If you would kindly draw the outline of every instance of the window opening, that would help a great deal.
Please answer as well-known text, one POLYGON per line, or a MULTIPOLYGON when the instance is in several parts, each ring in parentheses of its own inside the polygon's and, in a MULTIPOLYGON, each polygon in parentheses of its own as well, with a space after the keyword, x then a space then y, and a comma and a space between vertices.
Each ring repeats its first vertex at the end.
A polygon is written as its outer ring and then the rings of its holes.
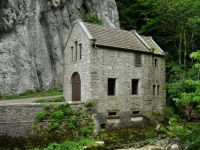
POLYGON ((157 85, 157 95, 160 95, 160 85, 157 85))
POLYGON ((157 67, 157 61, 159 60, 155 59, 154 60, 154 66, 157 67))
POLYGON ((79 58, 81 61, 82 57, 82 44, 79 44, 79 58))
POLYGON ((135 54, 135 65, 136 67, 140 67, 142 65, 141 54, 135 54))
POLYGON ((132 111, 132 113, 133 115, 138 114, 139 114, 139 111, 132 111))
POLYGON ((139 80, 137 79, 132 79, 132 95, 137 95, 138 93, 138 86, 139 80))
POLYGON ((117 112, 108 112, 108 115, 111 116, 116 116, 117 114, 117 112))
POLYGON ((153 85, 153 95, 156 95, 156 85, 153 85))
POLYGON ((73 52, 74 54, 73 45, 71 48, 71 59, 72 63, 74 60, 74 56, 73 52))
POLYGON ((77 55, 78 51, 77 53, 78 49, 78 42, 76 40, 75 45, 75 61, 77 61, 77 55))
POLYGON ((116 82, 116 79, 114 78, 108 78, 108 95, 115 95, 115 88, 116 84, 115 86, 116 82))

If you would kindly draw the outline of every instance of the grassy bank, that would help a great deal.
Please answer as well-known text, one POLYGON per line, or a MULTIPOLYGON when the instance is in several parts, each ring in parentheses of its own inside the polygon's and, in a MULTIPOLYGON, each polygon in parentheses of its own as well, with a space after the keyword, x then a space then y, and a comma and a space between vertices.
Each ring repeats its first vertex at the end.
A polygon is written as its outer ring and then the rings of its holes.
POLYGON ((59 87, 47 90, 44 90, 38 89, 34 91, 30 90, 29 90, 17 95, 7 96, 0 96, 0 100, 8 100, 17 99, 32 98, 40 97, 51 96, 62 95, 63 93, 63 89, 61 88, 57 88, 59 87))

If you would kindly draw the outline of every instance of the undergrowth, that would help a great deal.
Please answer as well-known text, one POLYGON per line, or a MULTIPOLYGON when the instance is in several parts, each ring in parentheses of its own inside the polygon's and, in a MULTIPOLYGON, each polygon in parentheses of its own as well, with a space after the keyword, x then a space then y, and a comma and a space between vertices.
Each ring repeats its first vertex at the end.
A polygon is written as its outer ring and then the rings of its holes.
POLYGON ((84 145, 84 141, 90 142, 93 143, 92 140, 88 140, 93 138, 93 124, 92 113, 86 109, 89 109, 82 106, 79 106, 75 108, 74 108, 69 104, 59 104, 53 105, 45 104, 44 107, 44 111, 38 113, 35 118, 35 122, 33 126, 33 130, 36 135, 45 139, 50 139, 53 135, 55 138, 53 139, 56 139, 56 137, 60 137, 59 141, 63 144, 50 144, 47 149, 51 150, 52 145, 54 147, 55 145, 56 149, 56 150, 65 149, 70 149, 70 145, 72 146, 71 150, 75 150, 80 147, 84 145))

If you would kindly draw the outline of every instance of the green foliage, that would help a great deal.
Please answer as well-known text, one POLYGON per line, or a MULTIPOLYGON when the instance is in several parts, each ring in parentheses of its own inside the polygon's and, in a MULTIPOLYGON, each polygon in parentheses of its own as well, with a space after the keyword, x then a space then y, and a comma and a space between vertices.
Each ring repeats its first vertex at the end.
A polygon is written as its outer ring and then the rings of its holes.
POLYGON ((87 100, 85 104, 85 107, 88 108, 93 106, 93 100, 87 100))
POLYGON ((137 143, 139 143, 139 145, 143 145, 148 142, 153 142, 154 141, 153 139, 156 137, 156 129, 155 125, 151 124, 144 124, 146 125, 141 125, 136 127, 124 128, 117 128, 110 130, 105 129, 105 130, 100 131, 97 136, 97 140, 100 140, 105 142, 105 145, 107 149, 126 149, 129 147, 133 147, 138 146, 137 143), (150 141, 151 138, 152 140, 152 141, 150 141), (149 140, 145 140, 148 139, 150 139, 149 140))
POLYGON ((83 137, 88 137, 92 135, 93 129, 92 131, 93 127, 81 127, 80 130, 80 135, 83 137))
POLYGON ((167 82, 170 83, 174 83, 185 80, 191 80, 189 79, 196 80, 198 76, 198 71, 196 69, 192 68, 185 68, 173 61, 167 61, 166 65, 167 73, 166 71, 167 75, 167 82))
POLYGON ((69 117, 68 120, 68 128, 71 129, 76 129, 77 127, 77 117, 74 115, 73 115, 69 117))
POLYGON ((102 20, 99 19, 98 16, 88 16, 90 17, 85 17, 84 21, 90 23, 100 25, 103 23, 102 20))
POLYGON ((172 118, 180 119, 180 114, 179 116, 178 112, 175 111, 174 107, 172 107, 168 106, 165 112, 165 117, 168 121, 171 117, 172 118))
POLYGON ((49 96, 62 95, 63 93, 63 89, 61 88, 52 88, 54 89, 45 90, 39 89, 33 90, 35 91, 29 90, 24 92, 18 95, 6 96, 0 96, 1 101, 2 100, 6 100, 19 99, 27 98, 40 97, 49 96))
POLYGON ((53 111, 50 115, 51 118, 55 120, 63 120, 65 117, 65 115, 63 111, 61 110, 57 110, 53 111))
POLYGON ((58 128, 59 130, 60 125, 59 121, 55 120, 52 120, 52 121, 48 123, 47 130, 47 131, 52 132, 57 130, 58 128))
POLYGON ((186 80, 185 83, 186 85, 187 83, 188 87, 184 89, 187 90, 183 92, 179 91, 179 95, 178 96, 174 98, 174 101, 178 104, 182 105, 191 104, 200 104, 200 81, 188 80, 186 80), (188 88, 189 87, 191 88, 188 88))
POLYGON ((40 122, 45 120, 47 116, 45 112, 39 112, 36 116, 35 118, 37 122, 38 120, 40 122))
POLYGON ((151 138, 145 140, 145 144, 152 145, 156 144, 155 143, 155 139, 151 138))
POLYGON ((200 128, 199 129, 200 125, 197 121, 197 123, 178 124, 175 121, 170 127, 169 125, 169 130, 171 134, 171 137, 177 137, 181 139, 184 144, 185 149, 190 150, 198 149, 200 146, 200 134, 199 136, 200 128))
POLYGON ((91 113, 88 112, 83 114, 82 108, 79 107, 76 109, 74 111, 70 104, 58 104, 56 105, 45 105, 44 107, 44 111, 37 114, 35 120, 36 118, 36 121, 33 127, 35 133, 41 136, 47 136, 64 134, 66 136, 73 139, 84 137, 91 137, 93 132, 93 120, 89 118, 91 118, 91 113))

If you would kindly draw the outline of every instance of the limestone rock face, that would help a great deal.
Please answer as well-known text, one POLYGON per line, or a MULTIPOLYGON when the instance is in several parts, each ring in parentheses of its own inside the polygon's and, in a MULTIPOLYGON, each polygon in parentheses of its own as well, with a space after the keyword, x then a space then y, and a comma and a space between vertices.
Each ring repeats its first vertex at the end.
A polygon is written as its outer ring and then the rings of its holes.
POLYGON ((6 95, 17 94, 24 91, 39 88, 47 89, 56 86, 62 86, 63 82, 63 50, 68 36, 74 20, 91 16, 97 16, 102 20, 105 25, 112 27, 119 26, 117 7, 115 1, 116 0, 0 0, 0 95, 6 95))

